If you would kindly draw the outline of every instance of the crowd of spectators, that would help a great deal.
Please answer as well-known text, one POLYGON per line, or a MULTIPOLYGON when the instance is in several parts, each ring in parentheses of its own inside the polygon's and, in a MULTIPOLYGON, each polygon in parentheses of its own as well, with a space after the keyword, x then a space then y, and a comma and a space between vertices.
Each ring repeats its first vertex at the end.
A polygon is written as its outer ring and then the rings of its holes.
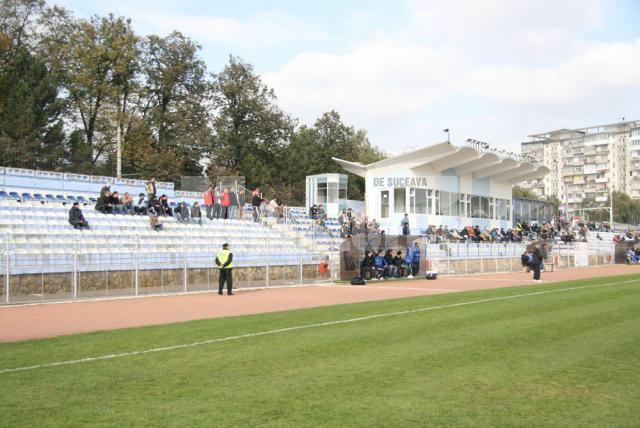
POLYGON ((417 241, 407 247, 406 255, 401 250, 385 249, 380 248, 376 251, 369 249, 366 253, 364 258, 360 263, 360 277, 366 280, 377 279, 377 280, 393 278, 412 278, 417 275, 420 265, 420 249, 417 241))

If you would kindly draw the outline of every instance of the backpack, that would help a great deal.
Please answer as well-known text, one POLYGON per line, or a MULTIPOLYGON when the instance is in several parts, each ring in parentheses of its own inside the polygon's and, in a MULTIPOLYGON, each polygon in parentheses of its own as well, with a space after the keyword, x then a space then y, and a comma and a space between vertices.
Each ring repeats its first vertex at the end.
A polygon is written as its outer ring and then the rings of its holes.
POLYGON ((351 285, 365 285, 365 279, 361 277, 353 277, 351 281, 351 285))

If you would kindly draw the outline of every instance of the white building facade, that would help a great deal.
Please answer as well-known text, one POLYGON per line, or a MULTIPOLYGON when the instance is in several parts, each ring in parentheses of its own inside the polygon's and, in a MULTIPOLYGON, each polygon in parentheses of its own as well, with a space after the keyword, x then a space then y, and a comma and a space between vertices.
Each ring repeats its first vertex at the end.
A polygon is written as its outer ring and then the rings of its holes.
POLYGON ((382 227, 390 233, 400 233, 403 214, 408 213, 412 234, 419 234, 430 225, 445 225, 459 229, 468 225, 477 225, 481 228, 510 228, 512 223, 512 185, 523 180, 538 178, 548 173, 548 168, 542 166, 536 167, 530 163, 502 157, 495 153, 481 153, 470 147, 457 147, 446 142, 367 165, 334 158, 344 169, 365 179, 365 213, 369 219, 377 219, 382 227))
POLYGON ((531 141, 521 143, 521 155, 531 157, 536 160, 535 165, 544 165, 551 171, 548 175, 521 183, 522 187, 530 189, 537 194, 543 196, 555 196, 570 209, 579 208, 584 199, 591 198, 600 203, 605 203, 611 191, 627 192, 632 198, 640 199, 640 121, 627 121, 613 124, 571 130, 565 129, 541 134, 531 135, 531 141))

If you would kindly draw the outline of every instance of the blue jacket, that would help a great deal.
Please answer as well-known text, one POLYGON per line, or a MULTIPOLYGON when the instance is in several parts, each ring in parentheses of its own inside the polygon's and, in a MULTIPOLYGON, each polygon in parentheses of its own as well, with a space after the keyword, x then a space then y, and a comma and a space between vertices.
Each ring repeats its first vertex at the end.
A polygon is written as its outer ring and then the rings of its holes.
POLYGON ((420 261, 420 248, 418 247, 411 246, 408 250, 408 256, 407 258, 412 262, 416 263, 420 261))
POLYGON ((378 268, 384 268, 387 264, 383 256, 376 256, 375 259, 375 267, 378 268))

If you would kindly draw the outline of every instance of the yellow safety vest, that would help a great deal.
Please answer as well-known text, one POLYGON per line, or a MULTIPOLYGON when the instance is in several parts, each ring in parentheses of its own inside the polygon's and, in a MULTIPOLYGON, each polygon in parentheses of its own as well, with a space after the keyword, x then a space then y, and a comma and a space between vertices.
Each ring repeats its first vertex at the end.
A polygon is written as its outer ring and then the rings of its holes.
MULTIPOLYGON (((220 263, 220 268, 223 268, 224 265, 227 261, 231 252, 232 251, 226 250, 222 250, 218 252, 217 257, 217 258, 220 263)), ((232 263, 229 264, 229 265, 225 267, 227 269, 232 268, 232 263)))

